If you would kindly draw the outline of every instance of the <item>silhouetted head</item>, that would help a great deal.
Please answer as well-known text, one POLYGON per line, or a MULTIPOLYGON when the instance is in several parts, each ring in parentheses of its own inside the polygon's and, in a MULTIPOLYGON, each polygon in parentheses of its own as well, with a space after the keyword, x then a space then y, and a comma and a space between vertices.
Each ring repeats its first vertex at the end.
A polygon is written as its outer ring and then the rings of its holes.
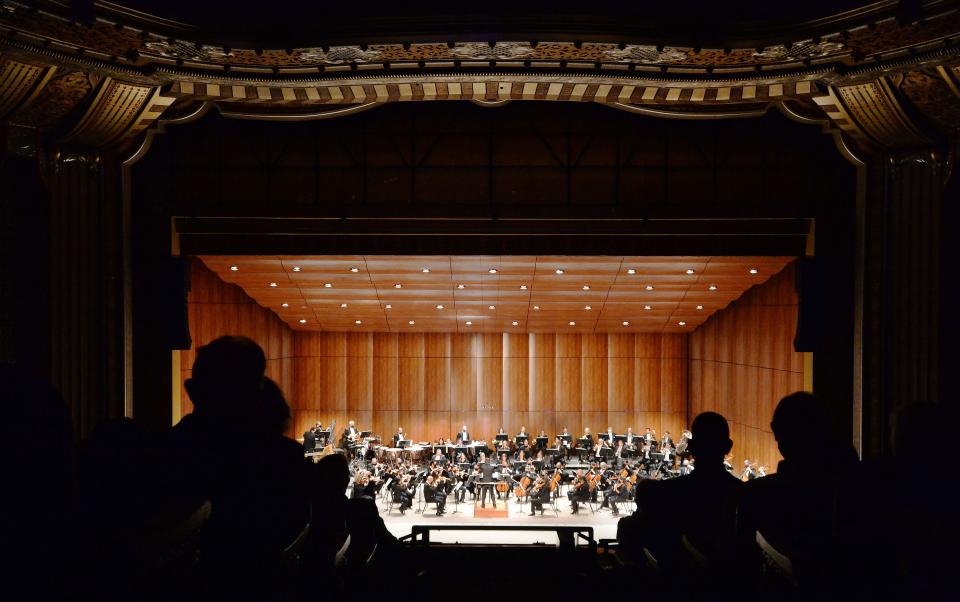
POLYGON ((830 415, 825 404, 811 393, 805 392, 796 392, 781 399, 774 413, 771 425, 780 452, 785 459, 789 459, 810 457, 810 451, 814 454, 828 452, 832 440, 830 415))
POLYGON ((248 338, 240 336, 223 336, 198 349, 191 376, 184 384, 198 413, 217 420, 235 422, 253 418, 260 403, 266 362, 264 353, 257 343, 248 338))
POLYGON ((696 416, 691 426, 693 436, 688 445, 691 454, 705 465, 716 464, 722 464, 724 456, 730 452, 733 443, 730 438, 729 427, 726 419, 717 412, 704 412, 696 416))
POLYGON ((345 456, 341 454, 332 454, 322 458, 316 466, 316 477, 318 481, 317 485, 319 490, 329 495, 338 496, 342 496, 349 482, 350 477, 349 466, 348 462, 345 456))
POLYGON ((281 435, 285 434, 291 423, 291 411, 282 391, 276 383, 271 378, 264 378, 262 394, 261 410, 263 417, 263 427, 267 433, 281 435))

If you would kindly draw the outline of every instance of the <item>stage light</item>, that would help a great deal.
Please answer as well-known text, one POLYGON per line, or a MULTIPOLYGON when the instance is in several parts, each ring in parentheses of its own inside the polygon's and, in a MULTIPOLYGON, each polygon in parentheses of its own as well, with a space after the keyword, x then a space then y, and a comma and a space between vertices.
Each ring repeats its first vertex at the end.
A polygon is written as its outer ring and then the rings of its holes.
POLYGON ((385 309, 392 309, 392 305, 391 304, 387 304, 385 307, 385 309))
POLYGON ((520 290, 527 290, 527 285, 523 284, 524 285, 520 285, 520 290))
POLYGON ((652 306, 648 305, 645 305, 644 308, 644 310, 652 310, 652 306))
POLYGON ((271 287, 278 287, 278 283, 276 282, 270 282, 269 285, 271 287))
POLYGON ((472 325, 472 321, 467 321, 465 324, 468 326, 471 326, 472 325))
POLYGON ((540 306, 538 305, 534 305, 533 308, 535 310, 540 310, 540 306))
POLYGON ((463 284, 458 284, 457 287, 457 289, 461 290, 465 288, 465 285, 463 284))
POLYGON ((704 308, 704 306, 702 305, 697 305, 696 308, 698 310, 703 310, 704 308))
POLYGON ((492 274, 496 274, 498 269, 492 268, 488 270, 488 273, 492 274))
POLYGON ((351 267, 350 270, 350 272, 355 273, 359 272, 359 269, 356 267, 351 267))
POLYGON ((428 268, 422 268, 421 272, 425 274, 428 273, 430 273, 430 269, 428 268))
POLYGON ((304 324, 308 322, 307 321, 306 319, 300 319, 299 322, 300 324, 304 324))
POLYGON ((346 303, 341 303, 340 306, 342 308, 347 308, 348 306, 348 304, 346 303))
POLYGON ((495 305, 489 305, 489 309, 491 310, 495 310, 495 305))
POLYGON ((513 321, 512 324, 514 326, 518 326, 519 324, 519 322, 517 321, 513 321))
POLYGON ((568 324, 571 326, 575 326, 576 324, 576 322, 574 321, 570 321, 568 324))
POLYGON ((324 288, 332 288, 332 283, 325 283, 324 286, 324 288))
POLYGON ((229 269, 234 272, 238 271, 239 269, 239 267, 235 265, 231 265, 229 269))
POLYGON ((684 321, 679 321, 678 324, 680 326, 685 326, 686 324, 686 322, 684 321))
POLYGON ((301 267, 299 266, 293 266, 292 271, 296 272, 300 272, 301 271, 301 267))
POLYGON ((444 305, 440 304, 439 303, 436 307, 436 309, 440 310, 444 309, 444 305))
POLYGON ((592 306, 588 305, 587 304, 584 308, 585 310, 590 311, 592 308, 592 306))
POLYGON ((627 274, 631 275, 635 275, 636 274, 636 270, 632 268, 631 268, 627 270, 627 274))
POLYGON ((650 285, 646 285, 645 288, 646 291, 652 291, 654 290, 654 286, 650 285))
POLYGON ((555 270, 555 273, 558 275, 562 275, 565 273, 563 269, 559 269, 559 268, 555 270))
POLYGON ((623 321, 622 324, 624 326, 628 326, 631 324, 627 321, 623 321))
POLYGON ((396 283, 394 286, 395 289, 400 289, 402 288, 402 284, 400 283, 396 283))
POLYGON ((286 308, 288 308, 290 304, 285 302, 281 304, 281 307, 286 308))
POLYGON ((751 268, 749 271, 750 274, 754 275, 758 274, 759 270, 755 268, 751 268))
POLYGON ((415 321, 413 320, 409 320, 408 323, 410 325, 414 325, 415 323, 415 321))
POLYGON ((689 268, 684 272, 688 275, 691 275, 695 274, 695 270, 693 269, 689 269, 689 268))
POLYGON ((355 320, 355 324, 358 325, 362 324, 362 321, 360 320, 355 320))
POLYGON ((717 286, 715 284, 711 284, 710 286, 709 284, 708 290, 712 291, 716 291, 717 290, 717 286))
POLYGON ((588 285, 584 285, 582 288, 582 290, 586 291, 590 290, 590 286, 588 285))

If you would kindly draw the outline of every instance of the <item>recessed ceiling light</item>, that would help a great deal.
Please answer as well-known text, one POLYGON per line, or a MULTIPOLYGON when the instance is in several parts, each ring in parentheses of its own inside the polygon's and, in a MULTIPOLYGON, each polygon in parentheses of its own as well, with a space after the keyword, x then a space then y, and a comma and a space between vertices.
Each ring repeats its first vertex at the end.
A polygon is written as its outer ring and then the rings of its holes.
POLYGON ((428 268, 422 268, 421 272, 427 274, 425 273, 430 273, 430 269, 428 268))
POLYGON ((465 288, 465 285, 463 284, 458 284, 456 288, 461 290, 465 288))
POLYGON ((652 306, 648 305, 645 305, 644 308, 644 310, 652 310, 652 306))
POLYGON ((684 272, 688 275, 692 275, 695 274, 695 270, 690 268, 689 268, 684 272))
POLYGON ((269 285, 271 287, 277 287, 278 285, 278 283, 276 282, 270 282, 269 285))
POLYGON ((636 270, 632 268, 631 268, 627 270, 627 274, 631 275, 635 275, 636 274, 636 270))
POLYGON ((650 285, 646 285, 645 288, 645 290, 650 291, 654 290, 654 286, 650 285))
POLYGON ((540 306, 538 305, 534 305, 533 308, 535 310, 540 310, 540 306))
POLYGON ((359 272, 359 269, 356 267, 351 267, 350 270, 350 272, 355 273, 359 272))
POLYGON ((712 291, 716 291, 717 290, 717 286, 713 284, 711 284, 710 286, 709 284, 708 290, 712 291))
POLYGON ((495 310, 495 305, 489 305, 489 309, 491 310, 495 310))
POLYGON ((464 323, 468 326, 471 326, 472 325, 472 321, 468 321, 464 323))
POLYGON ((306 319, 300 319, 299 322, 300 324, 304 324, 308 322, 307 321, 306 319))
POLYGON ((576 322, 574 321, 570 321, 568 324, 571 326, 575 326, 576 324, 576 322))
POLYGON ((592 310, 592 306, 588 305, 587 305, 583 308, 588 311, 591 310, 592 310))
POLYGON ((631 324, 627 321, 623 321, 622 324, 624 326, 628 326, 631 324))
POLYGON ((281 304, 281 307, 285 308, 289 307, 289 303, 284 302, 284 303, 281 304))
POLYGON ((391 304, 387 304, 385 307, 385 309, 392 309, 392 305, 391 304))
POLYGON ((408 323, 410 325, 414 325, 415 323, 415 321, 413 320, 409 320, 408 323))
POLYGON ((301 271, 301 267, 299 266, 293 266, 292 271, 296 272, 300 272, 301 271))
POLYGON ((703 310, 704 308, 704 306, 702 305, 697 305, 696 308, 698 310, 703 310))
POLYGON ((582 288, 582 290, 587 291, 585 290, 590 290, 590 286, 588 285, 584 285, 582 288))
POLYGON ((526 284, 522 284, 524 285, 520 285, 520 290, 527 290, 527 288, 528 288, 526 284))
POLYGON ((556 274, 561 275, 565 273, 563 269, 557 268, 555 271, 556 274))
POLYGON ((749 273, 753 275, 758 274, 758 272, 759 270, 755 268, 751 268, 749 271, 749 273))
POLYGON ((341 303, 340 306, 342 308, 347 308, 348 306, 348 304, 346 303, 341 303))
POLYGON ((488 270, 488 273, 492 274, 496 274, 498 269, 492 268, 488 270))
POLYGON ((678 324, 680 326, 685 326, 686 324, 686 322, 684 321, 679 321, 678 324))
POLYGON ((229 267, 230 271, 234 271, 235 272, 239 270, 239 267, 235 265, 233 265, 229 267))
POLYGON ((440 304, 439 303, 436 307, 436 309, 440 310, 444 309, 444 305, 440 304))
POLYGON ((400 283, 396 283, 394 286, 395 289, 400 289, 402 288, 402 284, 400 283))
POLYGON ((519 324, 519 322, 517 321, 512 321, 512 325, 514 326, 518 326, 519 324))
POLYGON ((360 320, 355 320, 355 324, 358 325, 362 324, 362 321, 360 320))
POLYGON ((324 286, 324 288, 331 288, 333 286, 332 283, 325 283, 324 286))

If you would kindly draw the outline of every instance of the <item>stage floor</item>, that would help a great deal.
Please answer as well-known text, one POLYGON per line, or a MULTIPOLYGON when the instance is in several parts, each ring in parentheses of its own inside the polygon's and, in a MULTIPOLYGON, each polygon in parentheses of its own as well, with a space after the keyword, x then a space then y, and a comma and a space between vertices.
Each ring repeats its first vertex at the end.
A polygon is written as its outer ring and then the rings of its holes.
MULTIPOLYGON (((378 500, 381 515, 388 529, 398 538, 410 533, 413 525, 443 524, 448 525, 498 525, 511 526, 526 525, 549 526, 589 526, 594 528, 594 540, 615 539, 618 519, 633 512, 633 505, 618 504, 621 516, 613 516, 611 510, 600 507, 600 503, 595 504, 596 512, 592 513, 587 504, 581 503, 579 514, 572 515, 569 501, 564 496, 556 501, 560 514, 555 513, 550 505, 545 506, 543 515, 530 516, 530 503, 520 505, 512 497, 508 504, 508 516, 499 518, 474 517, 474 503, 469 499, 458 507, 449 500, 446 506, 446 514, 441 517, 436 517, 434 504, 429 505, 423 515, 417 512, 418 507, 416 503, 412 509, 401 515, 396 504, 388 515, 386 502, 378 500)), ((430 542, 472 544, 538 544, 559 545, 557 536, 554 532, 534 531, 451 531, 434 531, 430 535, 430 542)), ((498 500, 497 509, 503 509, 503 502, 498 500)))

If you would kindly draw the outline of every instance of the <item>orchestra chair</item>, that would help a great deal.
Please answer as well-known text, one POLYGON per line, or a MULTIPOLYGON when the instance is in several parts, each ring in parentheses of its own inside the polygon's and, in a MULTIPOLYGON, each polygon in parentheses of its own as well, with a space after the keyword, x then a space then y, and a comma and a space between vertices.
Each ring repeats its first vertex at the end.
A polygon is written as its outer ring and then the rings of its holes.
POLYGON ((379 497, 385 502, 389 502, 393 496, 392 497, 392 493, 391 486, 393 481, 393 477, 389 477, 386 481, 382 483, 379 492, 379 497))
POLYGON ((418 485, 418 490, 417 494, 418 498, 418 507, 416 512, 422 514, 426 511, 428 506, 432 504, 436 507, 438 503, 434 500, 429 500, 424 497, 423 492, 423 484, 418 485))
POLYGON ((756 541, 763 555, 765 566, 782 580, 785 585, 791 588, 797 588, 797 583, 793 567, 793 563, 790 557, 770 544, 760 531, 756 531, 756 541))

